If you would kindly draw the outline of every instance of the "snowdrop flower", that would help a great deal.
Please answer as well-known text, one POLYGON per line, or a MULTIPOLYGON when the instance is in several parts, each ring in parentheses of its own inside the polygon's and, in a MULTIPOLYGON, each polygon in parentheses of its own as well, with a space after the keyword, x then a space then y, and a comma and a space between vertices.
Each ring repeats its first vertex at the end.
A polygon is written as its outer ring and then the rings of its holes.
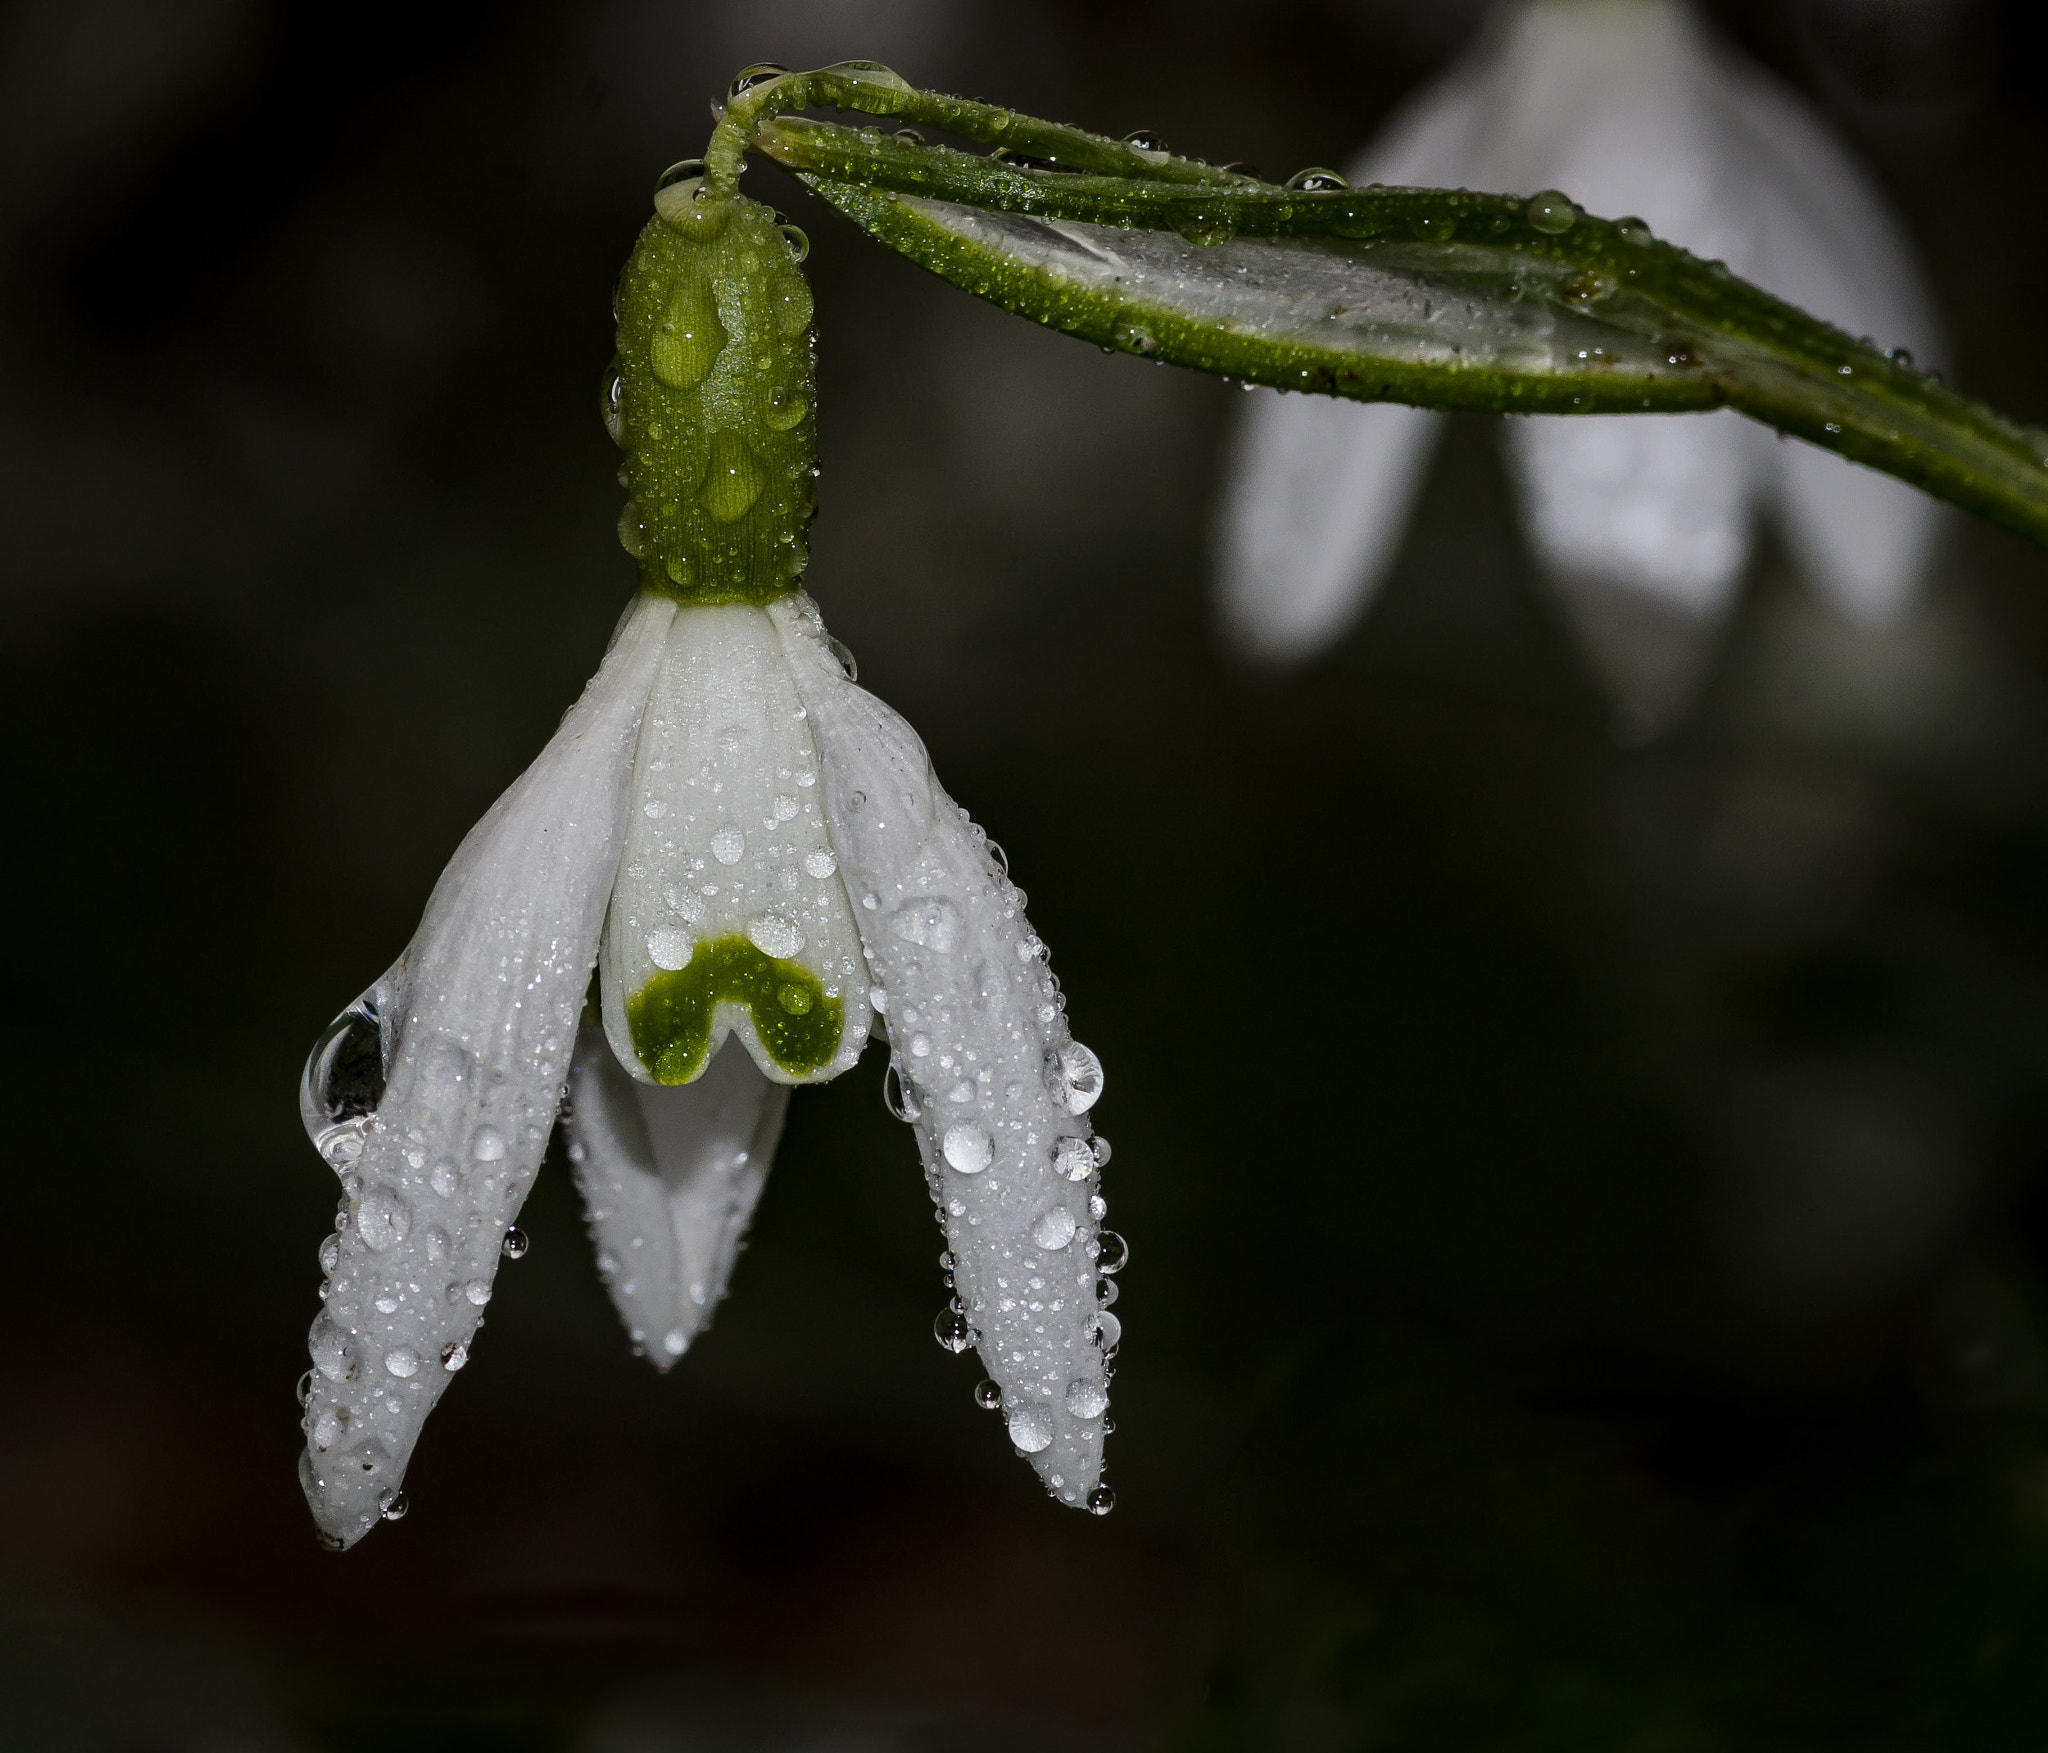
MULTIPOLYGON (((1684 0, 1533 0, 1499 9, 1466 59, 1398 116, 1354 168, 1353 181, 1533 192, 1556 187, 1605 216, 1639 215, 1657 232, 1839 326, 1929 358, 1937 339, 1930 303, 1899 230, 1865 177, 1794 96, 1708 38, 1684 0)), ((1682 708, 1749 554, 1753 514, 1768 508, 1801 566, 1839 610, 1866 623, 1895 617, 1924 567, 1935 527, 1932 502, 1906 485, 1723 411, 1701 415, 1530 417, 1507 424, 1508 455, 1530 541, 1638 731, 1654 730, 1682 708)), ((1337 638, 1364 606, 1389 564, 1443 417, 1413 408, 1260 392, 1243 426, 1222 528, 1221 609, 1228 633, 1248 652, 1270 661, 1297 662, 1337 638)))
POLYGON ((812 305, 794 235, 744 197, 717 197, 688 165, 668 176, 619 289, 619 358, 605 408, 632 494, 620 527, 642 582, 595 677, 536 761, 463 841, 402 958, 315 1046, 303 1093, 308 1127, 347 1193, 320 1259, 328 1278, 310 1340, 302 1481, 322 1536, 344 1547, 402 1508, 400 1482, 426 1416, 472 1353, 502 1257, 524 1251, 513 1224, 541 1162, 567 1086, 569 1148, 608 1286, 634 1341, 663 1369, 684 1352, 719 1299, 771 1157, 791 1088, 846 1071, 886 1019, 891 1106, 912 1125, 948 1246, 954 1299, 937 1330, 949 1350, 976 1346, 1000 1393, 1009 1436, 1060 1502, 1104 1510, 1103 1435, 1121 1241, 1104 1231, 1098 1169, 1109 1153, 1085 1120, 1103 1084, 1099 1060, 1069 1035, 1059 990, 999 853, 940 786, 911 727, 856 682, 799 585, 814 494, 812 305))

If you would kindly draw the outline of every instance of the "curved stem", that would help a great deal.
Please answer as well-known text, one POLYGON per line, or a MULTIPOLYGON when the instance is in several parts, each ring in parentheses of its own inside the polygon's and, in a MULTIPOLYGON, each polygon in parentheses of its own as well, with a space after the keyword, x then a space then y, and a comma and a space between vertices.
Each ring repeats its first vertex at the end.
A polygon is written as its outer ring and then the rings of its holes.
POLYGON ((2023 429, 1934 379, 1634 225, 1589 216, 1565 200, 1421 189, 1292 189, 984 104, 917 90, 874 63, 849 63, 760 85, 734 98, 705 153, 713 179, 736 180, 750 145, 782 164, 880 241, 1000 307, 1105 346, 1275 387, 1434 407, 1531 413, 1695 411, 1729 405, 1771 426, 1898 477, 2048 546, 2048 434, 2023 429), (996 157, 791 115, 812 105, 904 120, 998 147, 996 157))

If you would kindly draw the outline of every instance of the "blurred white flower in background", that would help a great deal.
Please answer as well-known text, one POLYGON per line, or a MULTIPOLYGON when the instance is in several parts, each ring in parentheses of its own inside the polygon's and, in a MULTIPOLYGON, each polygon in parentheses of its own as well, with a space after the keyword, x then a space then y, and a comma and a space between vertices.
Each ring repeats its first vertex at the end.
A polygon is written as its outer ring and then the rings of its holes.
MULTIPOLYGON (((1682 0, 1531 0, 1498 8, 1465 58, 1398 116, 1352 168, 1352 181, 1529 193, 1555 186, 1604 217, 1641 216, 1655 232, 1852 332, 1930 363, 1940 341, 1930 298, 1901 231, 1866 176, 1794 95, 1711 39, 1682 0)), ((1631 731, 1649 735, 1687 705, 1750 553, 1755 514, 1768 509, 1798 565, 1836 608, 1859 623, 1887 623, 1903 611, 1927 565, 1938 516, 1930 500, 1901 483, 1723 411, 1710 414, 1518 418, 1506 425, 1507 453, 1529 539, 1631 731)), ((1260 391, 1243 424, 1223 510, 1219 586, 1225 632, 1246 653, 1279 664, 1304 660, 1337 639, 1364 608, 1392 559, 1443 417, 1425 410, 1260 391)))

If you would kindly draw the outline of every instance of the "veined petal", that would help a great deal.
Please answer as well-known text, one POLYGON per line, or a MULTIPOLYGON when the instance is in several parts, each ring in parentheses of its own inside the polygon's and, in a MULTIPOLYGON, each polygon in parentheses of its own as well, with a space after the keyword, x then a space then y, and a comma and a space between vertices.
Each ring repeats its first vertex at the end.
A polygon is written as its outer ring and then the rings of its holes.
POLYGON ((633 749, 674 605, 642 596, 624 619, 599 672, 541 754, 468 835, 445 871, 399 968, 379 986, 390 993, 388 1079, 345 1182, 351 1200, 322 1259, 331 1277, 313 1329, 301 1480, 322 1533, 345 1547, 371 1529, 396 1492, 424 1419, 467 1356, 497 1269, 503 1237, 527 1193, 552 1128, 620 846, 633 749))
POLYGON ((831 1078, 855 1062, 866 1039, 868 1010, 860 944, 820 800, 818 755, 775 626, 759 606, 686 606, 677 611, 638 747, 627 841, 604 938, 600 983, 605 1029, 622 1064, 642 1081, 676 1084, 696 1078, 729 1032, 737 1032, 765 1075, 785 1084, 831 1078))
POLYGON ((771 605, 817 737, 835 845, 857 906, 869 966, 886 992, 895 1069, 949 1244, 961 1310, 991 1377, 1000 1385, 1010 1438, 1061 1502, 1084 1505, 1100 1479, 1107 1391, 1106 1355, 1120 1331, 1114 1316, 1098 1310, 1099 1175, 1085 1117, 1102 1085, 1100 1062, 1071 1039, 1040 941, 989 842, 937 783, 920 740, 898 715, 848 679, 828 650, 815 605, 801 595, 771 605))
POLYGON ((727 1043, 695 1082, 674 1087, 638 1082, 621 1067, 601 1027, 585 1026, 577 1043, 566 1126, 570 1159, 586 1206, 601 1275, 631 1338, 663 1372, 681 1356, 722 1298, 743 1236, 761 1192, 786 1115, 790 1088, 766 1078, 743 1048, 727 1043))

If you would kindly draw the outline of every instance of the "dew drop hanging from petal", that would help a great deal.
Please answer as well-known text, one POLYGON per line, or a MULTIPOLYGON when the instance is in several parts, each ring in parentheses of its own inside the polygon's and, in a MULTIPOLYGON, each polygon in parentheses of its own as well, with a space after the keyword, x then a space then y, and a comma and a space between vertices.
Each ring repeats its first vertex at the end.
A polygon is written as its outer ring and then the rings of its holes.
POLYGON ((357 999, 324 1029, 310 1052, 302 1074, 300 1100, 302 1121, 313 1145, 337 1173, 346 1173, 361 1152, 369 1121, 381 1101, 385 1085, 383 1030, 374 988, 357 999))

